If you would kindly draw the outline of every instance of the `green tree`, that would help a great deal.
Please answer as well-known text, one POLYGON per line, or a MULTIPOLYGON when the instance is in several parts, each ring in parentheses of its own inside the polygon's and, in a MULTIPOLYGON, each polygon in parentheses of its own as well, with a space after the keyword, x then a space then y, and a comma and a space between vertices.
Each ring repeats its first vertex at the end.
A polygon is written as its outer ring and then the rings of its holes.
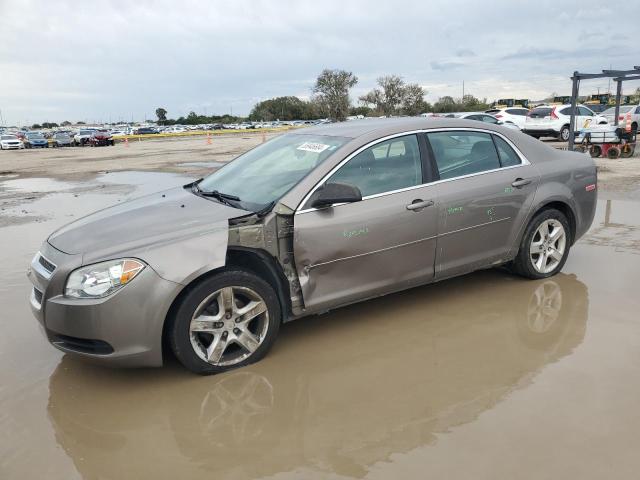
POLYGON ((39 124, 33 124, 31 127, 31 129, 38 130, 36 129, 40 129, 43 127, 39 124))
POLYGON ((162 125, 167 119, 166 117, 167 113, 167 110, 162 107, 160 107, 155 110, 156 117, 157 115, 158 124, 162 125))
POLYGON ((402 114, 407 115, 416 115, 423 112, 427 106, 424 99, 426 93, 420 85, 416 84, 406 84, 401 76, 393 75, 378 77, 377 82, 379 88, 375 88, 366 94, 360 97, 360 101, 368 105, 372 105, 376 111, 383 115, 390 116, 402 114))
POLYGON ((318 77, 312 90, 314 95, 314 102, 318 107, 321 113, 325 115, 333 121, 344 121, 348 115, 350 104, 349 92, 358 82, 358 78, 351 72, 343 70, 338 70, 324 69, 318 77))
POLYGON ((73 124, 69 121, 63 121, 61 124, 61 126, 70 126, 73 124))
POLYGON ((317 109, 315 103, 306 101, 294 96, 285 96, 262 101, 256 104, 249 115, 249 119, 254 121, 295 120, 305 120, 319 118, 320 114, 317 109))

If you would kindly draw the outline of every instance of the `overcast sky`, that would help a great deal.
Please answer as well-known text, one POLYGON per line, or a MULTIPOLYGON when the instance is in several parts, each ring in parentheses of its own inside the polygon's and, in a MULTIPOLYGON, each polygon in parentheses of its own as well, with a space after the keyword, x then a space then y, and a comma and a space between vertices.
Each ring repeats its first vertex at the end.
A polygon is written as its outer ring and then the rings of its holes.
MULTIPOLYGON (((553 92, 570 94, 569 77, 574 70, 599 71, 603 68, 629 68, 640 63, 637 49, 639 20, 606 7, 614 3, 599 1, 441 1, 283 1, 108 1, 54 1, 0 0, 0 109, 6 124, 28 124, 46 121, 113 121, 154 118, 155 107, 163 106, 174 119, 193 110, 199 113, 246 115, 257 101, 283 95, 309 96, 315 77, 324 67, 352 70, 361 81, 352 92, 352 99, 374 87, 376 77, 395 73, 426 88, 430 102, 444 95, 461 96, 463 79, 466 93, 490 99, 509 97, 539 99, 553 92)), ((586 94, 608 89, 607 81, 583 83, 581 93, 586 94)), ((640 82, 629 82, 626 89, 634 91, 640 82)))

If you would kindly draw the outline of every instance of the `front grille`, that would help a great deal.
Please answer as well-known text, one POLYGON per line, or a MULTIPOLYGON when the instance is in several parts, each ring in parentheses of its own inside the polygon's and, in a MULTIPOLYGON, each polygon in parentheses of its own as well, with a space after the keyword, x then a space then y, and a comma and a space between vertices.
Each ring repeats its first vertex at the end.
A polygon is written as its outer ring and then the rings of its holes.
POLYGON ((53 264, 40 254, 38 260, 39 264, 48 272, 51 274, 55 271, 56 267, 57 266, 53 264))

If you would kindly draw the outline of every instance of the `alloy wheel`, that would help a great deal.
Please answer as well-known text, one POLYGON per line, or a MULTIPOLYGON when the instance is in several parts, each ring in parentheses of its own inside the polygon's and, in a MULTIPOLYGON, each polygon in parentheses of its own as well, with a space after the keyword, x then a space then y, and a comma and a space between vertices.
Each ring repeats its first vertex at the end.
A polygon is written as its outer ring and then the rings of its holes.
POLYGON ((533 236, 530 247, 530 260, 535 270, 540 273, 545 274, 552 272, 561 262, 565 254, 567 238, 565 230, 561 222, 555 219, 547 219, 540 224, 533 236))
POLYGON ((269 324, 269 315, 266 303, 263 298, 250 288, 235 286, 230 286, 219 289, 204 299, 196 309, 192 317, 189 328, 191 344, 198 357, 210 364, 218 366, 230 366, 241 362, 249 357, 258 349, 265 339, 269 324))

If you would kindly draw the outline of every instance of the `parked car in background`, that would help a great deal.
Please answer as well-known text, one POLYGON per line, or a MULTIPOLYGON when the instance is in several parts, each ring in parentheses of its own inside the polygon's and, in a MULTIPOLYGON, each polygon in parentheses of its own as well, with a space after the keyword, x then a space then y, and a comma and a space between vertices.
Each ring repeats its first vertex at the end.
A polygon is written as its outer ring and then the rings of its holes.
POLYGON ((609 108, 609 104, 585 104, 585 106, 597 114, 601 114, 602 113, 609 108))
POLYGON ((512 128, 520 130, 515 124, 511 123, 506 123, 498 119, 493 115, 482 112, 457 112, 443 115, 445 117, 479 121, 490 124, 498 125, 502 125, 508 128, 512 128))
POLYGON ((73 146, 73 139, 66 133, 61 132, 53 133, 52 140, 52 145, 55 147, 68 147, 73 146))
POLYGON ((505 123, 511 123, 517 125, 521 129, 523 129, 526 121, 527 114, 529 113, 529 109, 521 107, 505 107, 503 108, 496 108, 488 110, 484 113, 490 114, 494 116, 501 121, 505 123))
POLYGON ((13 149, 24 149, 25 147, 23 143, 17 136, 10 134, 0 134, 0 149, 4 150, 13 149))
MULTIPOLYGON (((561 105, 557 106, 549 105, 543 105, 535 108, 530 111, 527 117, 523 131, 535 138, 546 137, 555 137, 566 142, 569 138, 570 130, 570 123, 571 105, 561 105)), ((607 118, 601 115, 597 115, 591 110, 583 105, 576 105, 577 110, 575 120, 574 131, 596 125, 604 125, 608 124, 607 118)))
MULTIPOLYGON (((632 131, 637 131, 640 124, 640 105, 621 105, 620 107, 618 119, 618 125, 625 129, 627 116, 630 113, 631 127, 632 131)), ((615 107, 610 107, 610 108, 602 112, 602 116, 605 117, 610 125, 615 125, 615 107)))
POLYGON ((26 132, 25 137, 23 141, 26 148, 49 148, 49 143, 42 133, 38 132, 26 132))
POLYGON ((187 131, 184 127, 180 126, 169 126, 171 127, 167 127, 162 133, 182 133, 187 131))
POLYGON ((50 235, 32 261, 28 274, 33 286, 29 304, 50 342, 62 351, 120 366, 160 366, 165 345, 188 370, 203 374, 217 373, 252 363, 264 357, 276 339, 281 323, 416 286, 503 264, 525 278, 544 279, 561 271, 573 244, 590 228, 595 214, 597 173, 593 159, 581 153, 558 150, 515 131, 489 123, 446 118, 400 118, 384 120, 346 122, 298 130, 269 140, 233 160, 203 179, 105 209, 65 226, 50 235))
POLYGON ((156 134, 158 133, 154 128, 150 127, 140 127, 136 129, 135 134, 140 135, 156 134))
POLYGON ((93 129, 81 129, 73 136, 74 144, 77 146, 84 146, 89 140, 91 136, 95 130, 93 129))
POLYGON ((126 132, 123 130, 111 130, 110 133, 113 136, 122 136, 126 135, 126 132))
POLYGON ((115 142, 114 141, 112 136, 109 131, 105 130, 95 130, 90 137, 87 142, 91 146, 109 146, 107 145, 113 146, 115 142))

